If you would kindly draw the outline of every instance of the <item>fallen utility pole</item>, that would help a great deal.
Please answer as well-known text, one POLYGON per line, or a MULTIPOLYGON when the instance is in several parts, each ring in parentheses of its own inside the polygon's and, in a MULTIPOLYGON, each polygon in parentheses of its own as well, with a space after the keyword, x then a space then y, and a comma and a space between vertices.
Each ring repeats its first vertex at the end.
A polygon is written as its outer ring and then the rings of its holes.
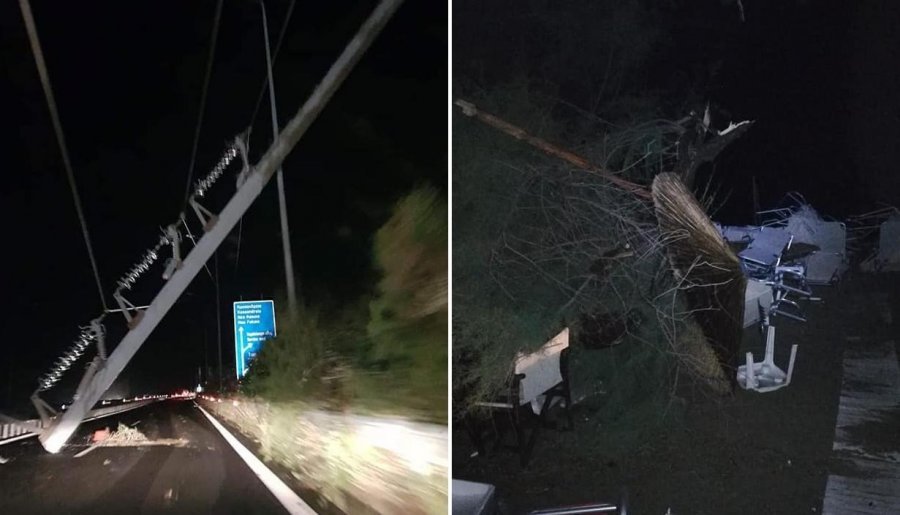
POLYGON ((53 419, 51 424, 39 437, 44 448, 51 453, 58 452, 79 426, 91 408, 111 385, 190 283, 254 201, 290 152, 313 122, 400 5, 403 0, 382 0, 341 54, 307 100, 278 136, 266 153, 252 170, 214 222, 209 224, 204 234, 183 262, 181 268, 175 271, 141 317, 78 393, 77 398, 67 411, 53 419))
POLYGON ((515 138, 526 142, 548 154, 559 158, 577 167, 600 176, 622 189, 644 199, 652 199, 651 193, 646 187, 621 178, 608 171, 593 165, 586 159, 573 153, 530 134, 523 129, 497 117, 479 110, 474 104, 458 98, 454 104, 461 108, 464 115, 475 118, 515 138))

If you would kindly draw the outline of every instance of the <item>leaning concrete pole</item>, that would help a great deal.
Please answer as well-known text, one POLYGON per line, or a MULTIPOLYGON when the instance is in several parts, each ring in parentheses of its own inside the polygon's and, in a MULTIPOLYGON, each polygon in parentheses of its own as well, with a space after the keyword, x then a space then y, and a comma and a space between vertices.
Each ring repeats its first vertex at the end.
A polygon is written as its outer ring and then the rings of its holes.
POLYGON ((39 438, 44 448, 51 453, 58 452, 75 431, 91 408, 111 385, 214 252, 238 222, 291 151, 401 4, 403 0, 382 0, 358 31, 307 100, 277 138, 218 216, 218 220, 201 238, 183 262, 182 268, 175 272, 151 303, 140 320, 126 335, 84 388, 68 410, 54 420, 39 438))

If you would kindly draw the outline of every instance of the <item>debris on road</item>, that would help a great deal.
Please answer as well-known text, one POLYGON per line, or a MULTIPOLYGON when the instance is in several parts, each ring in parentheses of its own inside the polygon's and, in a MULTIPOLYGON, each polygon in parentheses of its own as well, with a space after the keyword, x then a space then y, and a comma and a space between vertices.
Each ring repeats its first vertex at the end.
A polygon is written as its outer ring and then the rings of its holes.
POLYGON ((91 446, 75 455, 75 457, 81 457, 99 447, 127 447, 150 446, 158 446, 163 445, 177 447, 186 447, 190 442, 184 438, 167 438, 151 440, 146 437, 141 431, 120 422, 116 431, 110 433, 108 428, 95 432, 93 439, 95 443, 91 446), (100 439, 97 439, 97 433, 100 433, 100 439))
POLYGON ((110 432, 109 428, 102 428, 104 429, 97 430, 93 432, 91 439, 92 443, 102 442, 110 437, 110 432))
POLYGON ((5 458, 1 456, 0 457, 0 464, 5 464, 9 462, 10 460, 5 458))
POLYGON ((791 261, 803 267, 804 280, 810 284, 832 284, 840 280, 849 267, 847 248, 847 229, 844 223, 821 216, 801 195, 795 193, 788 195, 787 207, 757 212, 757 217, 763 224, 756 226, 718 226, 722 235, 731 245, 744 247, 737 252, 745 265, 745 269, 752 274, 756 269, 768 267, 780 258, 785 261, 786 249, 794 249, 786 257, 791 261))
POLYGON ((147 437, 143 433, 136 429, 128 426, 120 422, 116 431, 109 436, 106 440, 108 445, 113 445, 119 442, 142 442, 147 441, 147 437))
POLYGON ((900 210, 890 207, 871 213, 852 218, 850 222, 854 224, 854 231, 857 235, 857 240, 864 247, 868 244, 867 257, 859 264, 862 270, 868 272, 881 272, 900 271, 900 210), (874 242, 874 234, 877 230, 878 239, 874 242))
POLYGON ((789 385, 791 381, 797 348, 796 343, 792 347, 787 373, 774 364, 774 348, 775 326, 768 326, 766 336, 766 347, 764 360, 760 362, 754 362, 752 351, 746 353, 746 364, 738 367, 737 376, 737 382, 743 389, 756 391, 762 393, 774 391, 789 385))

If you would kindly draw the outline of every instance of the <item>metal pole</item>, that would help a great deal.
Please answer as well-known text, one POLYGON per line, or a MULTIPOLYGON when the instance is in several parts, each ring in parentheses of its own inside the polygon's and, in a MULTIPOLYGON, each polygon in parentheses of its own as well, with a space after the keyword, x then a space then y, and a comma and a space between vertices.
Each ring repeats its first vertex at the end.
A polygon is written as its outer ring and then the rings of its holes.
POLYGON ((13 374, 13 363, 18 362, 17 358, 15 354, 16 350, 16 346, 11 344, 10 349, 10 354, 7 356, 9 360, 8 363, 8 379, 7 402, 7 407, 11 409, 12 407, 13 374))
POLYGON ((209 387, 210 381, 210 374, 208 360, 208 348, 207 329, 205 323, 205 312, 204 310, 203 331, 203 376, 205 379, 204 383, 209 387))
MULTIPOLYGON (((290 313, 296 313, 297 303, 297 297, 290 240, 283 175, 281 166, 277 171, 276 176, 279 204, 279 210, 287 293, 290 313)), ((274 82, 267 22, 267 16, 263 0, 260 0, 266 53, 270 106, 273 135, 273 141, 277 139, 279 131, 278 126, 274 87, 274 82)))
POLYGON ((218 347, 218 378, 219 392, 223 392, 223 363, 222 350, 221 327, 220 297, 219 282, 218 251, 214 256, 215 270, 216 304, 217 337, 218 347))
POLYGON ((52 424, 38 436, 44 448, 51 453, 58 452, 75 431, 93 406, 121 372, 221 243, 230 233, 288 154, 304 134, 401 4, 403 0, 382 0, 358 31, 304 104, 289 122, 218 216, 217 220, 199 240, 184 260, 181 269, 177 270, 153 300, 141 319, 123 338, 68 410, 53 420, 52 424))

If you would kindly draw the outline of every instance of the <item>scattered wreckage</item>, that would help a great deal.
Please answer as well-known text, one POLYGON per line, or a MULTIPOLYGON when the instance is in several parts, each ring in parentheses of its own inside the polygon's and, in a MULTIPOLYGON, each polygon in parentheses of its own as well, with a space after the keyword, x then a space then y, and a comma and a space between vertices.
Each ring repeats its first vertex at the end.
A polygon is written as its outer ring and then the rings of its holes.
POLYGON ((758 323, 766 342, 764 360, 756 362, 752 352, 746 352, 745 363, 737 368, 736 381, 741 388, 762 393, 774 391, 790 384, 798 345, 792 345, 790 359, 786 371, 774 364, 775 328, 771 323, 773 318, 780 317, 806 323, 807 318, 800 305, 801 301, 817 301, 810 286, 836 284, 848 268, 846 249, 847 227, 841 222, 823 218, 799 194, 790 194, 788 207, 758 213, 758 219, 765 220, 760 226, 717 226, 723 238, 736 252, 747 280, 744 298, 744 328, 758 323))
MULTIPOLYGON (((775 318, 807 322, 803 303, 818 301, 811 287, 838 284, 853 262, 862 262, 862 270, 900 270, 900 210, 886 209, 841 221, 822 216, 799 194, 789 194, 787 207, 757 213, 755 226, 727 226, 714 223, 693 193, 698 167, 710 161, 754 124, 749 119, 719 131, 711 129, 708 108, 701 118, 695 113, 673 124, 678 127, 675 165, 652 175, 652 184, 633 182, 612 170, 540 138, 459 98, 455 103, 462 113, 601 179, 619 191, 631 194, 638 202, 651 203, 656 218, 655 241, 661 243, 696 330, 703 334, 679 350, 695 375, 720 393, 732 392, 735 386, 763 393, 789 386, 799 346, 791 346, 790 359, 784 369, 775 363, 775 318), (761 361, 756 361, 752 352, 738 358, 745 329, 757 325, 766 348, 761 361), (876 250, 861 260, 867 245, 876 250)), ((544 346, 538 351, 541 374, 511 366, 511 381, 499 396, 474 404, 518 415, 522 408, 540 419, 553 400, 568 408, 571 403, 567 379, 566 352, 552 353, 554 360, 544 356, 544 346), (548 392, 541 403, 538 393, 548 392)), ((593 329, 592 333, 612 334, 628 327, 633 318, 629 315, 582 317, 582 325, 593 329)), ((523 440, 521 431, 515 431, 523 464, 527 463, 535 435, 523 440)), ((467 423, 469 432, 481 454, 478 431, 467 423)), ((609 347, 620 342, 619 337, 603 338, 609 347)), ((581 341, 584 335, 575 335, 575 341, 581 341)))
POLYGON ((863 272, 900 271, 900 212, 895 208, 887 208, 849 218, 847 223, 821 216, 800 194, 793 193, 787 196, 788 207, 759 212, 757 217, 764 221, 758 226, 717 226, 723 237, 736 251, 747 279, 744 301, 744 328, 758 323, 766 339, 765 359, 754 362, 752 353, 746 354, 746 363, 737 369, 737 382, 742 388, 762 392, 774 391, 790 384, 797 346, 793 344, 790 359, 786 372, 773 363, 775 327, 771 325, 771 319, 778 316, 801 322, 808 321, 799 303, 819 300, 812 292, 811 285, 833 285, 839 282, 850 267, 851 259, 858 262, 863 272))

